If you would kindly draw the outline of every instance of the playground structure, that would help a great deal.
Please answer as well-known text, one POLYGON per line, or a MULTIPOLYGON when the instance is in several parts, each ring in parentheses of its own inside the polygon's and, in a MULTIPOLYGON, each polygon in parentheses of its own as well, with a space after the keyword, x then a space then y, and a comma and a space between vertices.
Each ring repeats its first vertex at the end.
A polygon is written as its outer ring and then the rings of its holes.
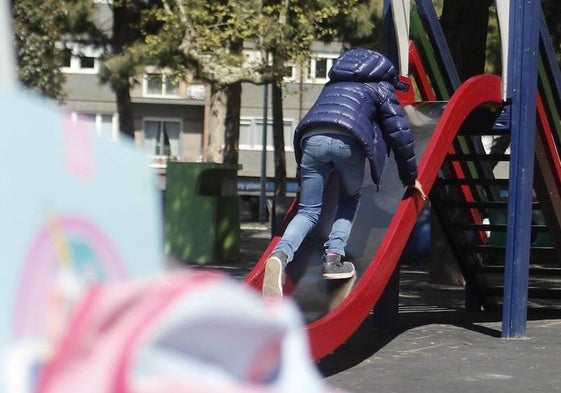
MULTIPOLYGON (((402 98, 415 132, 419 162, 419 179, 430 194, 431 203, 450 236, 450 241, 466 280, 466 306, 472 309, 489 308, 494 298, 503 302, 503 337, 517 337, 525 334, 526 301, 529 291, 529 263, 556 265, 559 247, 561 167, 558 150, 561 143, 559 112, 560 77, 546 29, 533 2, 513 2, 511 20, 510 58, 517 59, 517 66, 509 65, 508 79, 489 75, 475 77, 460 85, 454 78, 454 71, 431 11, 431 2, 418 0, 413 14, 404 10, 402 26, 411 23, 413 40, 403 40, 403 31, 398 31, 400 45, 393 62, 411 67, 407 74, 416 82, 423 102, 413 102, 410 96, 402 98), (511 136, 511 155, 486 153, 481 136, 499 136, 506 134, 511 136), (491 164, 497 161, 510 162, 508 179, 495 177, 491 164), (497 287, 490 286, 490 274, 504 267, 504 277, 497 287), (524 45, 539 49, 539 58, 520 55, 524 45), (531 225, 532 213, 540 211, 544 224, 531 225), (540 231, 550 236, 542 246, 540 231), (508 224, 496 222, 501 213, 508 224), (488 225, 483 218, 493 218, 488 225)), ((11 82, 3 103, 10 112, 6 129, 25 129, 12 135, 22 140, 6 144, 3 158, 30 178, 37 174, 28 159, 9 147, 26 143, 29 132, 49 124, 38 145, 43 149, 34 156, 50 164, 41 166, 43 184, 18 194, 13 183, 3 182, 5 194, 11 198, 4 208, 18 214, 4 216, 3 225, 16 241, 4 237, 7 261, 29 261, 29 265, 14 267, 4 277, 8 285, 1 309, 8 313, 0 326, 0 345, 14 334, 13 311, 26 310, 31 314, 44 305, 15 309, 17 297, 31 297, 29 292, 22 294, 29 282, 23 282, 23 269, 43 261, 45 266, 59 263, 64 267, 68 253, 77 252, 72 261, 81 268, 95 262, 118 283, 126 276, 144 276, 161 270, 158 200, 154 189, 149 195, 143 191, 153 186, 143 158, 130 148, 125 155, 110 144, 92 140, 84 132, 68 133, 68 126, 43 105, 13 91, 11 82), (113 155, 140 171, 124 172, 119 177, 134 180, 134 185, 116 182, 114 167, 91 165, 113 155), (101 179, 98 189, 113 190, 124 198, 100 201, 89 187, 101 179), (41 192, 39 197, 47 201, 47 215, 33 214, 45 206, 30 210, 34 203, 25 198, 41 192), (118 260, 128 262, 123 272, 109 265, 118 260), (29 244, 43 253, 25 254, 29 244), (141 222, 135 211, 149 212, 141 222), (44 147, 56 142, 63 146, 51 149, 44 147), (22 218, 20 211, 28 211, 29 217, 22 218), (58 177, 48 179, 52 170, 58 177), (76 210, 81 215, 68 218, 76 210), (30 120, 23 127, 20 119, 30 120), (87 203, 95 195, 96 203, 87 203)), ((349 244, 349 254, 357 266, 357 283, 345 299, 338 298, 337 292, 346 289, 333 287, 319 278, 319 256, 322 238, 333 212, 337 179, 333 177, 326 191, 329 196, 319 226, 302 247, 289 271, 289 279, 285 290, 293 297, 305 316, 314 359, 322 358, 343 343, 384 298, 396 307, 396 269, 409 235, 423 206, 423 202, 403 193, 401 186, 388 181, 378 195, 370 182, 365 181, 365 199, 349 244)), ((260 289, 264 261, 278 240, 278 233, 244 283, 260 289)), ((37 325, 33 319, 16 321, 15 330, 37 325)), ((12 81, 11 71, 0 68, 0 81, 12 81)), ((388 4, 385 12, 398 14, 397 7, 388 4)), ((44 300, 42 292, 35 287, 34 297, 44 300)), ((295 211, 295 203, 285 218, 286 223, 295 211)), ((0 45, 0 56, 10 51, 0 45)), ((558 269, 546 266, 545 270, 556 273, 558 269)), ((386 313, 387 318, 396 313, 395 309, 386 313)), ((502 7, 502 20, 508 19, 502 7)), ((88 275, 92 271, 76 269, 88 275)))
MULTIPOLYGON (((558 274, 559 232, 561 177, 559 153, 559 71, 538 4, 530 2, 500 2, 497 6, 503 39, 503 55, 508 53, 504 76, 483 75, 474 77, 460 85, 430 2, 418 0, 410 19, 408 7, 401 9, 403 2, 386 2, 385 15, 399 21, 393 41, 397 50, 389 55, 416 83, 424 102, 403 102, 413 127, 419 164, 419 178, 446 233, 466 282, 466 308, 473 310, 490 309, 497 301, 503 308, 502 337, 519 337, 525 335, 528 295, 555 297, 558 291, 540 287, 539 280, 529 289, 529 280, 537 273, 558 274), (481 137, 495 138, 507 134, 510 139, 510 154, 497 154, 486 151, 481 137), (493 168, 497 161, 508 167, 508 177, 496 177, 493 168), (410 41, 402 39, 410 21, 412 28, 410 41), (532 218, 543 217, 544 223, 532 226, 532 218), (504 275, 497 280, 493 274, 498 271, 504 275)), ((293 297, 305 315, 314 358, 320 359, 342 344, 360 325, 381 299, 390 299, 386 317, 397 314, 396 269, 407 240, 422 208, 422 201, 404 194, 400 185, 392 183, 389 172, 380 194, 376 194, 371 184, 365 182, 364 195, 349 242, 348 257, 357 265, 357 282, 344 300, 337 299, 338 288, 321 280, 319 256, 336 200, 335 178, 325 187, 327 197, 319 224, 295 255, 295 263, 289 265, 285 292, 293 297)), ((265 261, 282 234, 282 227, 245 281, 247 285, 260 289, 265 261)), ((284 219, 288 223, 297 208, 296 200, 284 219)))

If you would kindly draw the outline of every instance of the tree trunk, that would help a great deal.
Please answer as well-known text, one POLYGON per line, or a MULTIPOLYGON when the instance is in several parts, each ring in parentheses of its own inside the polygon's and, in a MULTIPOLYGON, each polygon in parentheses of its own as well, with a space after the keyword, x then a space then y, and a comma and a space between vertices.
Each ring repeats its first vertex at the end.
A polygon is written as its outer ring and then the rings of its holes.
POLYGON ((489 8, 493 2, 489 0, 444 0, 442 13, 440 21, 460 78, 463 82, 472 76, 483 73, 485 69, 486 53, 486 45, 489 16, 489 8))
MULTIPOLYGON (((486 46, 490 0, 444 0, 443 9, 440 21, 445 35, 461 81, 464 81, 473 76, 485 72, 486 46)), ((435 212, 431 211, 431 256, 429 264, 430 280, 435 283, 453 285, 464 285, 464 279, 444 233, 441 227, 435 212)))
MULTIPOLYGON (((130 94, 130 85, 129 78, 134 75, 113 75, 111 79, 111 84, 116 96, 116 102, 119 119, 119 129, 121 133, 134 139, 134 123, 132 105, 130 94)), ((122 53, 126 44, 130 41, 131 31, 131 27, 133 24, 132 15, 128 10, 128 2, 125 0, 113 3, 113 21, 111 41, 111 46, 114 53, 118 54, 122 53)))
POLYGON ((431 210, 431 257, 428 265, 430 281, 437 284, 461 286, 466 284, 464 278, 441 224, 436 213, 431 210))
MULTIPOLYGON (((239 146, 240 119, 241 105, 241 96, 242 90, 241 83, 237 82, 228 86, 226 89, 227 102, 225 124, 225 142, 223 162, 234 166, 238 166, 239 146)), ((230 44, 232 53, 241 54, 243 49, 243 41, 238 40, 230 44)))
POLYGON ((239 146, 240 118, 241 96, 241 83, 235 83, 227 87, 226 92, 226 97, 227 101, 226 106, 225 131, 225 142, 223 163, 238 166, 239 146))
MULTIPOLYGON (((284 132, 283 104, 282 93, 282 86, 279 81, 272 84, 272 104, 273 126, 274 159, 275 175, 275 196, 286 197, 286 184, 287 180, 284 132)), ((277 69, 281 69, 284 64, 284 57, 281 51, 275 50, 273 53, 273 66, 277 69)))
POLYGON ((224 129, 226 113, 226 105, 227 99, 226 90, 224 87, 213 85, 211 89, 210 103, 208 125, 208 139, 203 141, 203 149, 205 149, 207 153, 207 162, 222 162, 222 155, 224 140, 224 129))
POLYGON ((130 95, 130 86, 125 86, 114 87, 116 99, 118 114, 119 129, 122 134, 134 139, 134 120, 133 116, 132 103, 130 95))

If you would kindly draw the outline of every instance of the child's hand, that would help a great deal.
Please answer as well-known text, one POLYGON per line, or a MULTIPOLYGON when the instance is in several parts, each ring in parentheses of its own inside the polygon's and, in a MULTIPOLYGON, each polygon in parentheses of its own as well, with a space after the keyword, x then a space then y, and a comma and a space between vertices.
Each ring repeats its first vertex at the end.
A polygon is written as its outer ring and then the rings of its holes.
POLYGON ((418 180, 415 180, 415 181, 414 185, 409 187, 410 188, 419 193, 419 194, 423 200, 426 200, 427 198, 426 194, 425 194, 421 184, 418 180))

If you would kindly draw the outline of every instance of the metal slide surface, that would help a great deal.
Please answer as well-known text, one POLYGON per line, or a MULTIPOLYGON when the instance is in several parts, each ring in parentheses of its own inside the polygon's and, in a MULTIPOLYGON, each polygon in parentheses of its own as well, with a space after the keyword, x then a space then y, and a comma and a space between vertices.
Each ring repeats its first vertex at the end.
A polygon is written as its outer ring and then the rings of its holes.
MULTIPOLYGON (((404 196, 404 190, 395 172, 395 165, 391 157, 379 193, 367 178, 364 185, 363 197, 348 245, 348 258, 354 262, 357 268, 357 279, 347 297, 341 303, 334 299, 339 288, 333 288, 334 284, 325 282, 321 275, 321 251, 333 217, 336 198, 334 191, 336 178, 325 189, 328 196, 318 226, 305 241, 287 270, 288 276, 285 293, 296 301, 304 314, 314 359, 321 359, 342 344, 362 323, 379 299, 397 264, 423 205, 423 201, 416 197, 404 196)), ((419 179, 428 195, 446 156, 452 149, 452 142, 458 130, 468 115, 480 105, 491 102, 500 104, 500 79, 495 76, 485 75, 472 78, 461 86, 447 103, 421 103, 406 107, 414 132, 419 170, 419 179)), ((282 230, 274 237, 258 263, 245 279, 245 284, 260 291, 263 277, 265 261, 280 238, 282 230)), ((285 217, 285 224, 291 219, 296 207, 296 202, 285 217)))

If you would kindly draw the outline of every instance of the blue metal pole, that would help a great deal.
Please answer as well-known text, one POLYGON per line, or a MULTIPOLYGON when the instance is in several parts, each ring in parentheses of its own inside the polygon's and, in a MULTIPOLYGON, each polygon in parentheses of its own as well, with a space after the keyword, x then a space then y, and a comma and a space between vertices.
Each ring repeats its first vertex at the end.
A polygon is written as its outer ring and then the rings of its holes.
POLYGON ((391 0, 384 0, 383 9, 383 21, 384 25, 383 32, 383 53, 393 64, 398 65, 397 40, 394 26, 394 22, 392 14, 391 4, 391 0))
POLYGON ((531 221, 531 211, 533 184, 533 174, 536 122, 536 106, 538 54, 539 0, 512 0, 510 11, 510 40, 508 62, 508 80, 507 95, 512 101, 511 122, 511 141, 509 197, 507 213, 507 237, 505 261, 503 316, 502 323, 502 336, 508 338, 525 336, 526 330, 531 221))

